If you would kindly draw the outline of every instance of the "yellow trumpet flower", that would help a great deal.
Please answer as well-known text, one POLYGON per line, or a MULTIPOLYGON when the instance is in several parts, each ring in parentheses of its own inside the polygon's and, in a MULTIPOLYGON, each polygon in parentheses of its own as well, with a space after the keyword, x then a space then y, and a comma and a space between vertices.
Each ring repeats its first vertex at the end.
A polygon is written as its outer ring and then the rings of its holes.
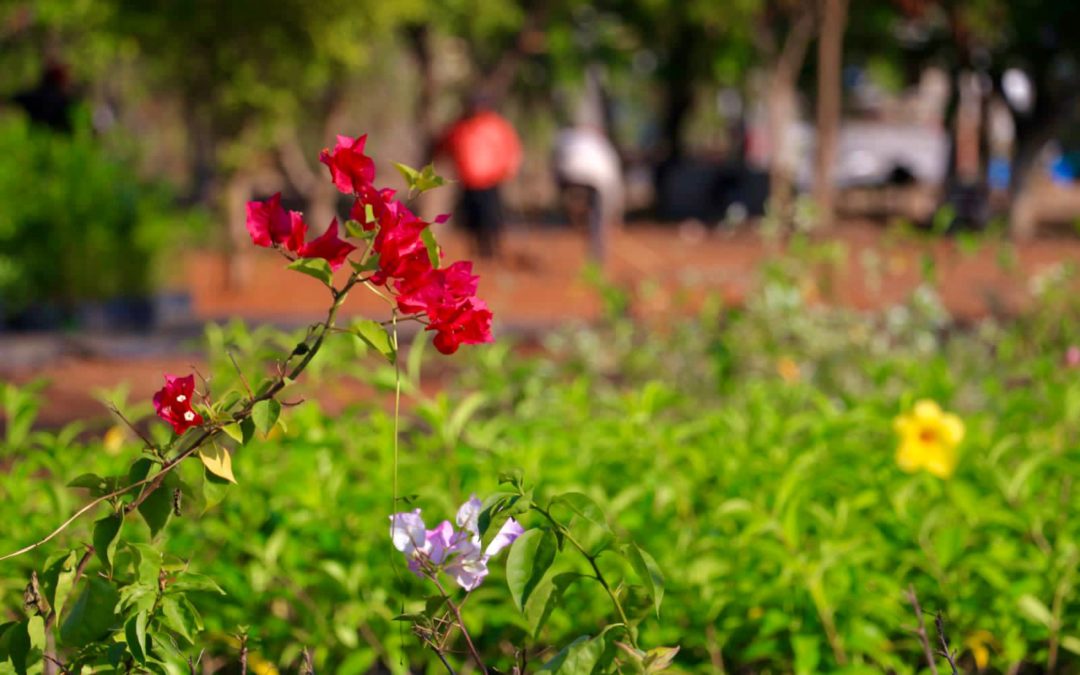
POLYGON ((964 437, 965 429, 963 422, 955 414, 944 412, 936 402, 929 400, 921 400, 916 402, 910 413, 899 415, 894 421, 894 427, 900 438, 896 460, 900 468, 907 472, 925 470, 942 479, 950 478, 957 464, 957 447, 964 437))

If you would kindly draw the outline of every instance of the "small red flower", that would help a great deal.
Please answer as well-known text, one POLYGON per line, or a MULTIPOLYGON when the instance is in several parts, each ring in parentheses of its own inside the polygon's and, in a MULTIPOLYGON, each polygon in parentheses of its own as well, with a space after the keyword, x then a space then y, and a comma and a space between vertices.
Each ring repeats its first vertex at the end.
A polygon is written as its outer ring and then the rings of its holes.
POLYGON ((280 204, 281 196, 280 191, 265 201, 248 201, 246 225, 253 241, 257 246, 268 247, 281 244, 287 249, 296 252, 303 244, 307 228, 300 213, 283 209, 280 204))
POLYGON ((367 137, 365 133, 355 139, 345 136, 338 136, 336 146, 333 151, 325 148, 320 154, 320 161, 329 167, 334 185, 343 193, 348 194, 360 193, 364 187, 369 185, 373 182, 375 175, 375 169, 373 161, 363 153, 367 137))
POLYGON ((453 354, 461 344, 480 344, 494 341, 491 331, 492 314, 483 301, 476 297, 467 299, 453 316, 429 325, 428 330, 438 331, 432 343, 442 353, 448 355, 453 354))
POLYGON ((298 253, 303 258, 322 258, 326 260, 332 270, 336 270, 343 264, 350 253, 355 250, 355 246, 339 238, 338 233, 338 222, 335 217, 323 235, 301 246, 298 253))
POLYGON ((191 427, 198 426, 203 423, 203 417, 192 409, 192 399, 194 392, 194 376, 178 377, 166 374, 164 387, 153 396, 153 403, 156 413, 160 418, 169 423, 177 434, 182 434, 191 427))

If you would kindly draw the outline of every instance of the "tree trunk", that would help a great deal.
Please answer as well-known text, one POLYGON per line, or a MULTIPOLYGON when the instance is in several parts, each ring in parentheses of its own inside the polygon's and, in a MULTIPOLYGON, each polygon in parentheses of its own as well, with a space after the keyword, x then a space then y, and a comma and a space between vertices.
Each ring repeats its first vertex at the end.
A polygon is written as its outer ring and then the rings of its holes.
POLYGON ((814 190, 821 224, 827 228, 835 225, 835 190, 833 172, 836 159, 840 122, 842 91, 842 61, 843 39, 847 10, 847 0, 821 0, 822 20, 818 44, 818 83, 816 151, 814 190))
POLYGON ((777 53, 770 26, 763 26, 763 40, 766 51, 773 53, 767 93, 768 133, 771 145, 769 159, 769 192, 770 207, 784 222, 789 217, 793 191, 793 180, 797 158, 788 143, 789 138, 788 131, 797 119, 797 79, 805 61, 805 57, 814 32, 814 17, 811 5, 802 10, 786 36, 782 49, 777 53))
POLYGON ((415 128, 419 136, 418 165, 425 165, 431 161, 435 152, 435 144, 438 131, 436 127, 433 112, 438 90, 438 86, 431 54, 429 29, 427 24, 418 24, 408 27, 407 32, 408 41, 416 62, 420 80, 414 112, 415 128))
POLYGON ((250 240, 246 227, 246 205, 253 195, 253 187, 251 177, 243 171, 237 171, 226 181, 223 193, 224 209, 228 233, 228 248, 226 278, 226 289, 243 288, 251 278, 250 240))
MULTIPOLYGON (((1080 96, 1072 92, 1061 100, 1046 100, 1045 96, 1037 98, 1035 109, 1029 117, 1016 116, 1016 142, 1010 182, 1011 203, 1010 208, 1010 231, 1017 239, 1027 239, 1034 235, 1037 223, 1031 192, 1039 155, 1045 146, 1057 136, 1076 108, 1080 96)), ((1037 90, 1041 92, 1048 91, 1045 87, 1037 90)))

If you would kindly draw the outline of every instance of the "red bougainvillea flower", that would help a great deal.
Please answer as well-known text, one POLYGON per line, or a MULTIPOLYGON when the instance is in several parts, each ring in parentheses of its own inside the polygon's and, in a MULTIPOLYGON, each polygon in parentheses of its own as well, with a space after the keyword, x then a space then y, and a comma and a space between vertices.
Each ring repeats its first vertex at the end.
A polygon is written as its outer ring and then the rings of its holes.
POLYGON ((463 344, 481 344, 493 341, 491 330, 492 314, 484 301, 474 297, 466 300, 451 317, 430 324, 428 330, 438 331, 432 343, 440 352, 447 355, 452 354, 463 344))
POLYGON ((422 276, 404 279, 396 284, 398 295, 398 306, 401 311, 407 313, 426 312, 433 321, 438 321, 440 317, 452 316, 464 302, 475 295, 477 289, 479 277, 472 273, 472 263, 467 261, 459 261, 445 268, 432 270, 422 276))
POLYGON ((339 238, 338 231, 338 222, 335 217, 323 235, 301 246, 298 253, 303 258, 322 258, 326 260, 332 270, 336 270, 343 264, 350 253, 355 250, 355 246, 339 238))
POLYGON ((248 201, 246 225, 253 241, 257 246, 267 247, 281 245, 295 253, 303 244, 307 228, 300 213, 283 209, 280 204, 281 196, 280 191, 265 201, 248 201))
POLYGON ((342 193, 349 194, 360 193, 364 186, 369 185, 374 181, 375 169, 373 161, 367 156, 363 152, 367 137, 366 133, 354 139, 347 136, 338 136, 336 146, 333 151, 325 148, 320 154, 320 161, 330 169, 333 183, 342 193))
POLYGON ((194 376, 178 377, 166 374, 165 379, 166 385, 153 396, 153 403, 156 413, 160 418, 169 423, 177 434, 182 434, 190 428, 203 424, 203 417, 192 409, 192 399, 194 392, 194 376))
POLYGON ((378 227, 378 232, 373 243, 373 250, 379 255, 379 268, 372 276, 372 283, 383 285, 390 279, 404 279, 422 276, 432 269, 430 257, 421 235, 428 224, 413 213, 400 201, 392 199, 393 191, 388 190, 378 191, 371 190, 363 192, 352 210, 353 217, 363 214, 370 208, 374 221, 364 227, 378 227))

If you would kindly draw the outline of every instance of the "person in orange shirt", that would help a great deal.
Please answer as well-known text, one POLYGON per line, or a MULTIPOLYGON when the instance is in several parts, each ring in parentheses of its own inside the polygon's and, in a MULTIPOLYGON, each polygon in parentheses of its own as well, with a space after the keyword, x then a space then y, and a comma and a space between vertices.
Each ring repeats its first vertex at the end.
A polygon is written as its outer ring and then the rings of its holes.
POLYGON ((503 219, 499 185, 515 175, 522 161, 522 148, 518 135, 507 120, 491 109, 487 101, 482 96, 474 96, 468 101, 464 113, 448 130, 438 146, 438 153, 448 155, 454 165, 458 179, 462 186, 461 213, 465 226, 474 238, 478 255, 486 259, 497 255, 503 219))

